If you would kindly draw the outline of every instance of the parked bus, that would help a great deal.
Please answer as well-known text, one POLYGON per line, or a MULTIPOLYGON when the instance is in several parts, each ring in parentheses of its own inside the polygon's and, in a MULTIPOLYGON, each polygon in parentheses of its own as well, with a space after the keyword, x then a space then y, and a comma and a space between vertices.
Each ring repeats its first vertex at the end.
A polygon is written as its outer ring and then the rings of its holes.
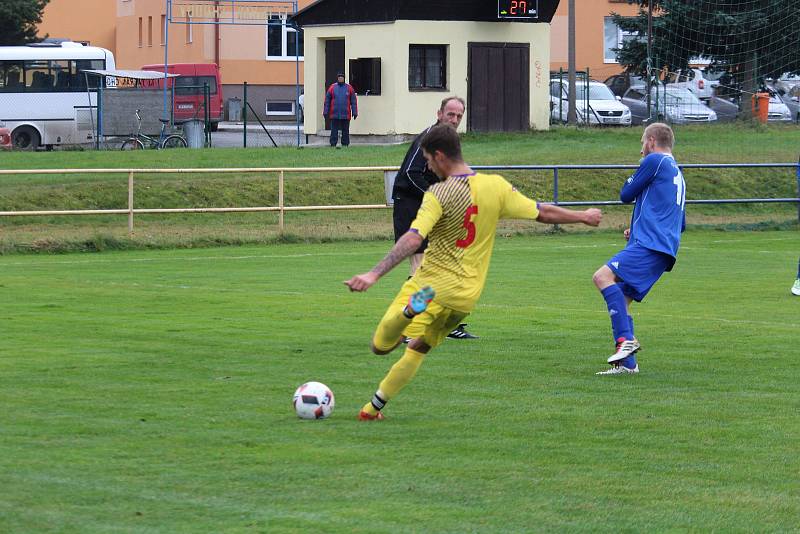
MULTIPOLYGON (((167 73, 176 74, 180 77, 168 80, 167 85, 171 90, 174 82, 174 118, 176 122, 181 122, 194 119, 205 120, 204 98, 204 88, 206 83, 209 88, 209 112, 212 130, 216 131, 223 114, 223 98, 219 67, 215 64, 185 63, 167 64, 167 73)), ((164 72, 164 64, 144 65, 141 70, 164 72)), ((163 89, 163 80, 159 80, 154 86, 163 89)))
POLYGON ((33 150, 40 146, 51 147, 57 145, 90 143, 94 141, 97 116, 97 86, 106 82, 96 75, 88 76, 89 88, 96 91, 87 91, 87 77, 82 71, 89 70, 116 69, 113 53, 105 49, 67 41, 60 43, 41 43, 24 46, 0 47, 0 120, 11 132, 12 145, 16 148, 33 150))

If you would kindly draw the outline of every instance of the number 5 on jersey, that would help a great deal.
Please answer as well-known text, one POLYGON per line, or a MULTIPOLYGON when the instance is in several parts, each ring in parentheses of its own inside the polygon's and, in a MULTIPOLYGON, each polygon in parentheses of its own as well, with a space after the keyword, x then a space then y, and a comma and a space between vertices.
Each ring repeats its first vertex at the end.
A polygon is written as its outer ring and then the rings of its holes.
POLYGON ((456 246, 462 248, 466 248, 474 242, 476 235, 476 227, 472 219, 478 212, 478 205, 472 205, 467 208, 465 213, 463 225, 462 225, 467 231, 467 236, 463 239, 456 240, 456 246))

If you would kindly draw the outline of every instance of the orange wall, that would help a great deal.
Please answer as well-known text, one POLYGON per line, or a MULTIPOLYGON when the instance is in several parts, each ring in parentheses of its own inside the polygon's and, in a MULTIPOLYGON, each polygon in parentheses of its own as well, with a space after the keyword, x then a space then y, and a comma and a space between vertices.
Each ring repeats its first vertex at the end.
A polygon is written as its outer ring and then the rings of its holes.
MULTIPOLYGON (((581 71, 589 67, 591 77, 601 81, 614 74, 621 72, 622 68, 617 63, 604 63, 604 18, 615 12, 625 16, 635 16, 638 12, 638 5, 634 4, 612 2, 608 0, 575 0, 576 30, 576 68, 581 71)), ((561 67, 566 70, 568 66, 568 0, 561 0, 551 26, 551 69, 556 71, 561 67)))
MULTIPOLYGON (((217 32, 213 25, 198 24, 192 25, 192 42, 187 44, 187 25, 174 23, 169 27, 169 62, 213 62, 218 54, 223 84, 240 84, 245 81, 255 85, 294 85, 296 78, 294 61, 266 61, 266 26, 222 25, 218 29, 219 39, 218 53, 215 46, 217 32)), ((145 64, 164 62, 164 47, 161 43, 160 19, 165 12, 165 0, 116 0, 122 7, 117 15, 117 64, 122 68, 138 68, 145 64), (153 18, 153 45, 148 47, 148 16, 153 18), (143 22, 143 45, 139 46, 139 17, 143 22)), ((300 0, 298 9, 310 4, 313 0, 300 0)), ((301 62, 299 71, 302 84, 303 69, 301 62)))
MULTIPOLYGON (((161 16, 165 14, 165 0, 52 0, 45 10, 39 34, 50 33, 50 37, 65 37, 74 40, 85 40, 113 51, 118 68, 136 69, 146 64, 163 63, 165 47, 162 43, 161 16), (148 43, 148 18, 152 16, 152 44, 148 43), (139 45, 139 18, 142 19, 142 46, 139 45)), ((244 81, 258 85, 294 85, 296 78, 295 61, 266 61, 266 28, 262 26, 224 25, 219 27, 219 53, 222 81, 226 84, 239 84, 244 81)), ((191 43, 187 42, 187 25, 172 23, 169 28, 169 62, 214 62, 216 53, 216 33, 214 25, 195 24, 191 26, 191 43)), ((301 9, 315 0, 299 0, 297 8, 301 9)), ((301 84, 303 79, 302 60, 299 71, 301 84)))
POLYGON ((111 50, 116 55, 115 47, 116 43, 115 35, 116 31, 114 21, 117 9, 116 0, 50 0, 43 13, 42 22, 38 27, 38 34, 40 38, 48 34, 54 38, 66 38, 76 41, 88 41, 91 45, 105 48, 111 50))

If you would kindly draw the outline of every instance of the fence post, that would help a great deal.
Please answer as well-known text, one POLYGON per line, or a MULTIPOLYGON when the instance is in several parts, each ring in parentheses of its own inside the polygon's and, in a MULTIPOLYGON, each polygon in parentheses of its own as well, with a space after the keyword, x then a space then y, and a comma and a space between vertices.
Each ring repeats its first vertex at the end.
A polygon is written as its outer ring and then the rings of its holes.
POLYGON ((279 176, 279 189, 278 193, 279 197, 278 199, 279 203, 279 230, 282 234, 284 230, 284 172, 285 171, 281 170, 279 176))
POLYGON ((243 106, 242 110, 243 128, 243 147, 247 149, 247 105, 248 101, 247 92, 247 83, 246 80, 243 84, 243 106))
POLYGON ((133 211, 134 207, 134 195, 133 193, 134 181, 133 177, 134 175, 133 171, 130 171, 128 177, 128 229, 129 237, 133 237, 134 213, 133 211))
MULTIPOLYGON (((558 192, 559 190, 559 178, 558 167, 553 167, 554 177, 554 185, 553 200, 555 205, 558 205, 558 200, 559 196, 558 192)), ((554 229, 558 230, 559 225, 554 223, 554 229)))
POLYGON ((211 147, 211 127, 210 102, 210 87, 207 81, 204 84, 204 121, 205 143, 205 147, 211 147))

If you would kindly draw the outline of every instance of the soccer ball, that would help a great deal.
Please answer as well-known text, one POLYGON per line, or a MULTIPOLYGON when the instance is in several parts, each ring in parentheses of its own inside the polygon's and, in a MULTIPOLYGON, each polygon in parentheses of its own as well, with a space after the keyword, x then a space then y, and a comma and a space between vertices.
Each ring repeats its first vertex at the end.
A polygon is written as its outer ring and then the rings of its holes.
POLYGON ((298 387, 293 396, 293 404, 298 417, 305 419, 323 419, 329 417, 333 411, 335 403, 334 394, 327 386, 319 382, 307 382, 298 387))

